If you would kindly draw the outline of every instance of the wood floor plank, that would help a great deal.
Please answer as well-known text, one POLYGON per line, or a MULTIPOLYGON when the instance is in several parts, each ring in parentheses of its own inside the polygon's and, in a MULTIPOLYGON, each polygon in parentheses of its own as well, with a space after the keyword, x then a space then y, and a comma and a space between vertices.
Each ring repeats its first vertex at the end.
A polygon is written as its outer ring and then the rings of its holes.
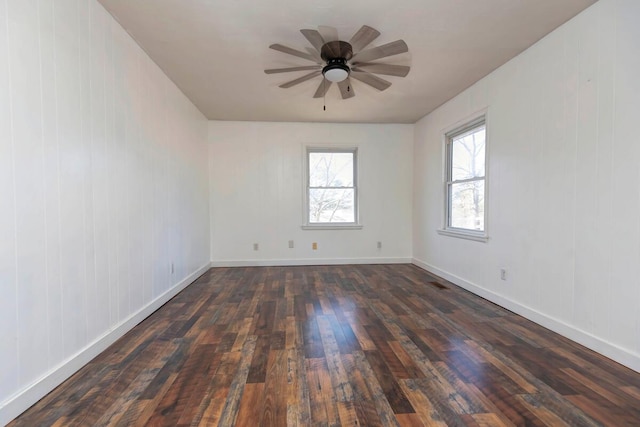
POLYGON ((193 350, 181 368, 177 377, 174 381, 169 393, 165 394, 163 399, 159 405, 159 410, 162 415, 163 421, 172 424, 177 424, 192 394, 196 391, 200 389, 199 384, 202 378, 201 370, 207 370, 210 362, 213 358, 213 354, 215 351, 215 346, 211 345, 203 345, 193 350))
POLYGON ((116 425, 119 427, 140 426, 150 425, 148 421, 153 415, 158 405, 163 397, 172 386, 178 374, 174 373, 168 377, 166 381, 158 391, 157 394, 150 399, 138 399, 125 413, 116 425))
POLYGON ((559 420, 568 425, 578 425, 588 427, 596 427, 599 423, 571 405, 567 405, 563 398, 556 395, 540 394, 526 394, 517 396, 536 416, 548 425, 561 425, 559 420))
POLYGON ((339 348, 333 333, 330 322, 325 316, 318 316, 318 324, 321 331, 321 337, 323 344, 326 360, 335 398, 339 402, 350 402, 354 399, 352 388, 350 384, 340 356, 339 348))
POLYGON ((288 350, 287 359, 287 423, 297 425, 308 425, 311 421, 311 414, 310 395, 304 356, 301 346, 297 348, 288 350))
MULTIPOLYGON (((223 409, 230 391, 233 375, 241 359, 241 352, 236 351, 224 354, 218 371, 214 374, 202 400, 198 412, 197 421, 203 423, 210 425, 217 425, 222 415, 223 409)), ((162 423, 162 412, 159 413, 158 423, 162 423)))
POLYGON ((354 407, 358 419, 363 426, 382 426, 383 423, 376 409, 376 406, 366 381, 362 373, 358 368, 353 354, 342 355, 343 364, 345 367, 354 395, 354 407))
POLYGON ((472 391, 475 398, 482 402, 485 408, 487 408, 488 412, 483 414, 472 414, 475 422, 482 425, 484 418, 495 419, 500 420, 495 425, 502 425, 510 427, 516 426, 516 423, 501 411, 500 408, 473 384, 469 384, 465 386, 472 391))
POLYGON ((535 400, 531 395, 519 395, 515 397, 535 416, 544 425, 549 426, 549 425, 553 426, 564 427, 569 425, 559 416, 538 403, 535 400))
POLYGON ((413 413, 408 413, 406 414, 397 414, 396 417, 400 426, 403 427, 424 427, 425 425, 417 414, 413 413))
POLYGON ((422 418, 432 423, 441 420, 447 426, 463 426, 464 423, 458 410, 455 410, 450 403, 448 396, 438 393, 433 392, 434 388, 425 387, 425 384, 429 384, 427 379, 419 380, 404 380, 405 387, 408 391, 407 395, 414 401, 422 403, 425 408, 430 408, 428 416, 423 416, 422 418))
POLYGON ((266 426, 281 426, 286 425, 287 414, 286 407, 286 394, 282 391, 286 389, 287 381, 287 358, 285 350, 279 349, 270 351, 265 386, 264 400, 261 406, 262 412, 259 425, 266 426))
POLYGON ((447 424, 443 420, 441 415, 436 410, 427 396, 422 393, 411 386, 408 386, 406 380, 401 380, 400 385, 408 399, 412 404, 416 411, 416 414, 425 426, 432 427, 447 427, 447 424))
POLYGON ((622 386, 619 388, 629 396, 633 397, 636 401, 640 402, 640 388, 632 386, 622 386))
POLYGON ((340 421, 340 425, 347 426, 357 426, 364 425, 358 420, 356 411, 355 406, 353 401, 338 401, 337 404, 339 417, 340 421))
POLYGON ((259 425, 262 413, 262 406, 264 399, 264 395, 265 383, 248 383, 244 388, 241 399, 239 403, 238 416, 235 423, 242 426, 259 425))
POLYGON ((322 358, 312 358, 306 360, 306 366, 311 414, 311 418, 313 422, 322 425, 329 425, 331 418, 335 417, 335 412, 337 412, 337 406, 334 410, 331 400, 333 396, 332 392, 332 388, 327 386, 323 378, 325 369, 324 370, 325 360, 322 358))
POLYGON ((619 414, 613 413, 609 407, 601 405, 603 403, 583 395, 577 395, 575 396, 567 396, 566 398, 582 410, 592 419, 606 426, 638 426, 638 418, 625 413, 619 414))
MULTIPOLYGON (((595 381, 576 371, 570 368, 563 368, 562 371, 574 379, 583 386, 587 388, 601 397, 607 400, 614 405, 618 407, 625 407, 632 403, 627 397, 617 390, 609 390, 599 381, 595 381)), ((628 408, 635 412, 637 419, 640 420, 640 407, 628 408)))
POLYGON ((481 414, 475 414, 471 416, 479 427, 507 427, 514 424, 505 424, 496 414, 492 413, 485 413, 481 414))
POLYGON ((415 410, 402 391, 391 371, 385 363, 379 351, 366 351, 365 356, 371 368, 372 372, 375 376, 394 413, 398 414, 415 413, 415 410))
POLYGON ((406 374, 406 378, 398 377, 399 379, 420 378, 425 376, 410 356, 398 341, 389 341, 389 346, 402 365, 406 374))
POLYGON ((12 426, 167 426, 426 426, 541 426, 546 425, 613 426, 640 425, 640 375, 571 341, 411 265, 375 265, 213 268, 8 425, 12 426))
MULTIPOLYGON (((392 404, 387 398, 385 391, 380 384, 378 380, 378 376, 371 366, 366 356, 361 352, 354 353, 354 362, 359 372, 361 373, 369 392, 373 404, 383 425, 387 426, 391 425, 395 426, 398 425, 392 404)), ((398 410, 403 411, 398 413, 411 413, 415 412, 404 395, 401 395, 398 402, 395 402, 398 410)))

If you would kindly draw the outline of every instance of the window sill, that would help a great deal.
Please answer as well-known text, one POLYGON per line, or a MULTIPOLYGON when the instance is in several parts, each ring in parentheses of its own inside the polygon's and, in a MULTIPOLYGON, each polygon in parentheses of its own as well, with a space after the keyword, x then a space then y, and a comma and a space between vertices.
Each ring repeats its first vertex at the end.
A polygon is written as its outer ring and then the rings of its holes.
POLYGON ((304 225, 300 227, 304 230, 359 230, 363 228, 363 225, 353 224, 340 225, 338 224, 320 224, 316 225, 304 225))
POLYGON ((486 243, 490 239, 486 234, 480 233, 469 232, 461 230, 460 231, 456 230, 446 229, 439 229, 436 230, 438 234, 446 236, 458 238, 475 241, 486 243))

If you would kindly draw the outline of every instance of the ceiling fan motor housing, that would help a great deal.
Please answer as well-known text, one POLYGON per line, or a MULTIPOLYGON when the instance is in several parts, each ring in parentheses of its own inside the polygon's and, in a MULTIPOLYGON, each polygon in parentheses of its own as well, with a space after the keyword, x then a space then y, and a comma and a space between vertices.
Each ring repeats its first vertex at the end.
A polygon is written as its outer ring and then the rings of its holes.
POLYGON ((321 58, 326 61, 333 59, 341 58, 345 60, 350 60, 353 55, 353 51, 352 46, 347 42, 337 40, 325 43, 321 49, 321 58))

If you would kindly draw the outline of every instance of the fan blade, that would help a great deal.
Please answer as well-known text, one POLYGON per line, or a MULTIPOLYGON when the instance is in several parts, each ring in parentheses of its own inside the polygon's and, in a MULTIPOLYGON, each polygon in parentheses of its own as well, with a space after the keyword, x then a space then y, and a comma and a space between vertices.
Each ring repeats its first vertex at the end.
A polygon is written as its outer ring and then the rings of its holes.
POLYGON ((349 78, 346 79, 338 83, 339 88, 343 99, 346 99, 351 98, 355 96, 355 93, 351 84, 349 78))
POLYGON ((354 52, 358 52, 369 44, 379 36, 381 32, 379 32, 373 28, 366 25, 363 25, 353 36, 349 42, 352 46, 354 52))
POLYGON ((291 67, 287 68, 269 69, 263 70, 267 74, 271 74, 289 72, 308 70, 317 70, 321 68, 319 65, 314 65, 312 66, 307 66, 291 67))
POLYGON ((322 70, 318 70, 313 72, 296 79, 285 83, 280 85, 279 87, 284 88, 288 88, 303 82, 312 78, 320 75, 322 70))
POLYGON ((273 44, 269 46, 269 47, 274 50, 278 51, 292 55, 309 60, 313 62, 318 62, 315 57, 311 55, 279 44, 273 44))
POLYGON ((382 64, 374 63, 353 63, 353 71, 363 71, 375 74, 380 74, 394 76, 405 77, 409 73, 410 67, 401 65, 382 64))
POLYGON ((324 96, 331 86, 332 82, 328 80, 324 79, 323 79, 317 89, 313 97, 316 98, 320 98, 324 96))
POLYGON ((337 29, 333 27, 327 26, 320 26, 319 25, 318 30, 322 37, 325 43, 327 42, 340 40, 339 39, 337 29))
POLYGON ((301 29, 300 31, 309 42, 316 48, 319 53, 322 47, 325 43, 325 42, 321 35, 317 30, 307 29, 301 29))
POLYGON ((388 81, 366 72, 351 70, 353 71, 350 76, 379 90, 382 91, 386 89, 392 84, 388 81))
POLYGON ((360 52, 353 57, 351 61, 364 62, 368 62, 373 60, 395 55, 406 52, 408 52, 408 47, 403 40, 398 40, 378 47, 374 47, 360 52))
POLYGON ((310 47, 305 47, 305 51, 309 53, 313 58, 315 58, 316 63, 320 64, 324 62, 321 57, 320 53, 313 47, 309 46, 310 47))

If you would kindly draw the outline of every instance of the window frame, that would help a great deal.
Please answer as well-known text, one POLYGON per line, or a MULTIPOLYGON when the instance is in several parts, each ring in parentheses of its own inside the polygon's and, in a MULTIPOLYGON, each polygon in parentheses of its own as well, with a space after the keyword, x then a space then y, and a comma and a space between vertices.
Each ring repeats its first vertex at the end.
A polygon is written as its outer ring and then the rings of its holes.
POLYGON ((486 110, 465 119, 443 132, 444 148, 444 216, 442 228, 437 230, 439 234, 482 242, 488 241, 488 188, 488 144, 489 138, 488 115, 486 110), (452 190, 454 185, 468 182, 484 182, 484 210, 483 214, 484 218, 484 230, 479 230, 456 227, 451 225, 452 202, 452 190), (481 177, 476 177, 459 180, 453 180, 453 141, 460 136, 482 126, 485 128, 485 144, 484 175, 481 177))
POLYGON ((348 146, 309 146, 305 147, 304 164, 305 169, 304 173, 305 177, 304 188, 304 203, 303 222, 302 229, 316 230, 321 229, 327 230, 350 229, 361 229, 362 226, 359 222, 359 191, 358 168, 358 147, 348 146), (310 191, 316 188, 354 189, 354 222, 310 222, 310 191), (310 157, 312 153, 348 153, 353 155, 353 186, 349 187, 311 187, 310 183, 310 157))

